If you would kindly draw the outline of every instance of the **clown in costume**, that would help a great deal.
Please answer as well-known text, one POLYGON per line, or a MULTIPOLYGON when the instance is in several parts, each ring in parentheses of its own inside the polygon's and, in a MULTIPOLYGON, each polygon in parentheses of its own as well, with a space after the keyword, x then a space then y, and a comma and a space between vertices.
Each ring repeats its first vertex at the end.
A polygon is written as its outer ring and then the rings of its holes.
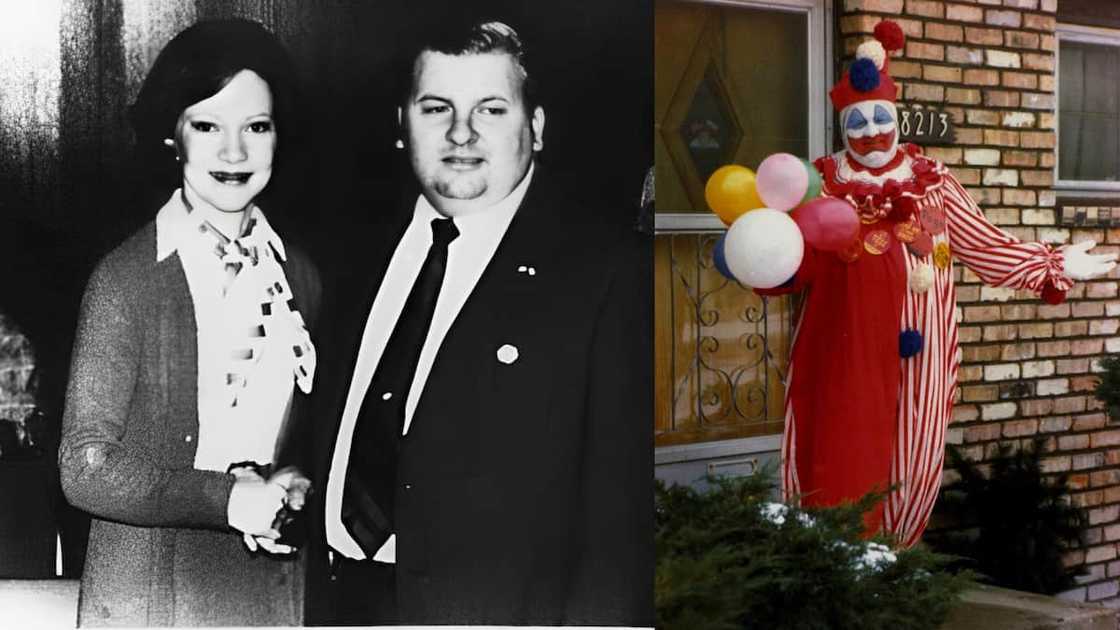
POLYGON ((816 160, 824 194, 849 201, 857 210, 861 223, 857 240, 841 252, 823 252, 806 245, 804 257, 793 281, 777 289, 757 290, 763 296, 805 290, 790 362, 782 453, 785 495, 800 496, 803 505, 822 506, 860 498, 869 491, 897 487, 867 518, 868 530, 892 533, 903 548, 915 545, 924 530, 940 486, 946 428, 951 416, 959 360, 952 263, 954 256, 991 286, 1033 290, 1056 304, 1074 282, 1107 274, 1115 265, 1115 255, 1089 255, 1092 241, 1057 249, 1038 243, 1025 243, 993 226, 953 175, 942 164, 923 155, 915 145, 898 145, 896 86, 887 73, 887 51, 902 49, 903 35, 897 24, 885 20, 875 28, 875 39, 861 44, 854 63, 829 93, 843 131, 844 151, 816 160))

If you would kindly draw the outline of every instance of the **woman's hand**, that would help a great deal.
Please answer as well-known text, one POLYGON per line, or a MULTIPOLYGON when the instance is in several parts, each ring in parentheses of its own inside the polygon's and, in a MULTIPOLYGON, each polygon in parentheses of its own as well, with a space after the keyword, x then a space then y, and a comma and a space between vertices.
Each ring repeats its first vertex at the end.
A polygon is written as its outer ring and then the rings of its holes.
POLYGON ((292 547, 275 543, 281 534, 272 526, 277 513, 283 506, 287 497, 287 490, 279 484, 268 482, 251 470, 241 468, 233 472, 237 478, 231 491, 227 508, 227 518, 229 525, 242 533, 245 544, 252 551, 257 551, 259 547, 271 553, 289 553, 293 551, 292 547))

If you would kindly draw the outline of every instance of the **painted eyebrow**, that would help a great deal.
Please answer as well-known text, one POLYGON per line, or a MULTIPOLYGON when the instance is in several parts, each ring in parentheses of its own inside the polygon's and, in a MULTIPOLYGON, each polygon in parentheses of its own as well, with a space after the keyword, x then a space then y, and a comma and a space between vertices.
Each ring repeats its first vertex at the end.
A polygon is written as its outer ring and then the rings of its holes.
POLYGON ((845 128, 852 129, 861 127, 867 124, 867 120, 866 119, 859 110, 853 110, 851 114, 848 117, 845 123, 845 128))

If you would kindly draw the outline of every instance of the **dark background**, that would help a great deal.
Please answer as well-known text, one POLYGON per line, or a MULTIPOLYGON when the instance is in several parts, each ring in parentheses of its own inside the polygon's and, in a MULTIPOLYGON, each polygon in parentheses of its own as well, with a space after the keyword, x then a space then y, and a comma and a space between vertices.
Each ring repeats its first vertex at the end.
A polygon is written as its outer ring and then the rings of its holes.
MULTIPOLYGON (((126 119, 127 106, 147 69, 127 52, 140 46, 158 50, 171 36, 197 19, 240 16, 262 22, 280 37, 292 55, 303 83, 310 143, 295 156, 281 148, 283 159, 299 165, 270 184, 271 205, 263 207, 283 237, 308 249, 327 280, 356 272, 364 238, 377 215, 393 210, 393 202, 412 182, 405 153, 393 147, 398 136, 395 87, 397 55, 420 30, 452 11, 503 20, 518 30, 534 58, 547 119, 541 165, 571 175, 573 196, 594 199, 622 221, 635 220, 644 175, 652 163, 652 4, 646 0, 507 1, 399 0, 357 1, 325 0, 198 0, 191 2, 146 0, 150 24, 125 23, 126 10, 134 0, 64 0, 61 24, 61 72, 56 141, 6 125, 0 132, 0 311, 29 337, 36 355, 37 402, 56 438, 78 306, 87 276, 98 259, 155 214, 159 206, 132 155, 132 134, 126 119)), ((67 528, 67 574, 77 575, 83 550, 85 522, 59 503, 67 528)), ((10 509, 0 496, 0 513, 10 509)), ((155 191, 165 200, 170 191, 155 191)))

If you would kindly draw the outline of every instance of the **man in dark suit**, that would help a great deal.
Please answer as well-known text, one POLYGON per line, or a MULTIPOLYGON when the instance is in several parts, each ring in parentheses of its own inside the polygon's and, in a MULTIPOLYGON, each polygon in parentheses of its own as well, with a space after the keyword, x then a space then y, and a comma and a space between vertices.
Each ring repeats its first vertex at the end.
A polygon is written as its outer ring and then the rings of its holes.
POLYGON ((323 419, 330 422, 316 477, 323 492, 319 522, 332 561, 312 575, 312 623, 542 624, 652 625, 652 437, 650 248, 622 212, 584 207, 534 161, 544 142, 545 113, 535 99, 533 79, 517 33, 503 23, 489 22, 447 33, 425 44, 411 62, 411 85, 399 109, 402 133, 420 189, 397 223, 382 231, 391 242, 358 265, 372 286, 348 296, 349 313, 335 318, 352 324, 329 349, 337 363, 323 381, 337 392, 323 419))

